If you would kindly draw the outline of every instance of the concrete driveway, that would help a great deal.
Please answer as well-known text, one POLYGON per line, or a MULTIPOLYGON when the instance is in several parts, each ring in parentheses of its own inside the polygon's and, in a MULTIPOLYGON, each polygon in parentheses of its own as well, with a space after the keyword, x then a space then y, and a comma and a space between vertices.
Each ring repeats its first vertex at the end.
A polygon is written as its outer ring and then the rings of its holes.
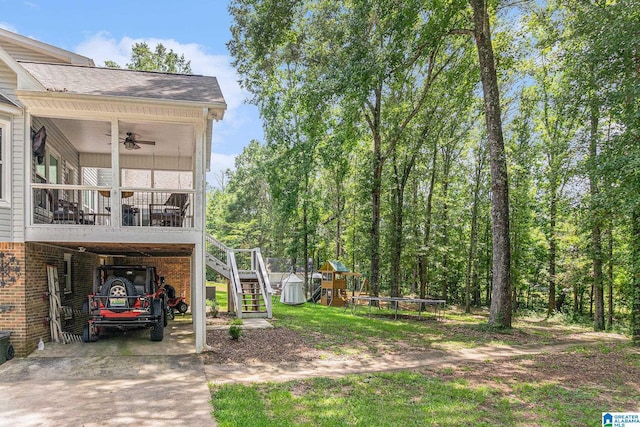
POLYGON ((163 342, 150 342, 148 330, 139 330, 101 338, 97 343, 46 344, 44 351, 36 351, 26 358, 17 358, 0 365, 0 426, 102 426, 107 425, 170 426, 216 426, 211 414, 210 396, 201 356, 194 353, 194 337, 191 323, 177 319, 168 324, 163 342))

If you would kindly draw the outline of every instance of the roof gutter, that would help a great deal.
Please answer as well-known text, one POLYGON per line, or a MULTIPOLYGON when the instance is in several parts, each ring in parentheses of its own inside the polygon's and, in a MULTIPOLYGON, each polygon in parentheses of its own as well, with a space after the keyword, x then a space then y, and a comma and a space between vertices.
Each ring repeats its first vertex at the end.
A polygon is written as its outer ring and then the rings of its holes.
POLYGON ((80 100, 92 102, 105 102, 125 104, 140 104, 147 105, 151 104, 187 108, 205 108, 209 109, 208 119, 221 120, 227 107, 226 102, 213 102, 207 103, 194 101, 174 100, 151 98, 129 97, 124 96, 98 95, 80 94, 68 92, 40 91, 26 90, 18 90, 15 94, 28 105, 28 99, 57 99, 70 101, 75 100, 80 100))

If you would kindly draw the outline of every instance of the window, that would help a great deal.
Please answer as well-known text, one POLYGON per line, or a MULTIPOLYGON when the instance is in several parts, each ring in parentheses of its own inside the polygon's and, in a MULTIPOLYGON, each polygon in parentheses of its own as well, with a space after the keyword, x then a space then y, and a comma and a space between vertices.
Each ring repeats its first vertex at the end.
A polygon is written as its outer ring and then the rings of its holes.
POLYGON ((67 294, 72 293, 71 281, 72 275, 72 254, 68 253, 64 253, 64 293, 67 294))
POLYGON ((39 179, 39 181, 51 184, 56 184, 60 183, 60 177, 59 156, 55 152, 51 151, 47 148, 47 153, 45 156, 45 161, 41 164, 36 164, 36 174, 39 179))
POLYGON ((10 174, 11 170, 10 163, 10 138, 11 132, 9 120, 3 120, 0 116, 0 204, 5 203, 5 204, 9 201, 10 193, 10 174))

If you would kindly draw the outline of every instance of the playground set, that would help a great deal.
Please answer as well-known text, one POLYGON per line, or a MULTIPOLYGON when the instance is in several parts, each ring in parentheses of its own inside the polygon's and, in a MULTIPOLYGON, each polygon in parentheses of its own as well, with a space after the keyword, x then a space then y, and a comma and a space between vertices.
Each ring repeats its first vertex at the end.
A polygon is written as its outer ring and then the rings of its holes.
MULTIPOLYGON (((321 285, 317 290, 312 297, 314 303, 319 300, 321 304, 329 306, 339 307, 343 307, 348 304, 349 298, 347 291, 347 281, 350 277, 356 279, 361 277, 360 273, 351 272, 339 261, 327 261, 318 271, 322 276, 321 281, 321 285)), ((355 293, 356 284, 354 283, 353 288, 355 293)))
MULTIPOLYGON (((345 311, 350 308, 352 314, 356 314, 359 306, 365 305, 369 307, 369 317, 373 306, 380 310, 384 304, 394 312, 394 318, 398 319, 398 310, 410 310, 415 307, 419 317, 431 306, 437 320, 443 320, 447 302, 443 299, 423 298, 389 297, 377 296, 370 294, 366 281, 360 273, 350 272, 341 261, 327 261, 313 276, 320 279, 320 285, 315 290, 307 301, 335 307, 344 307, 345 311)), ((290 290, 287 295, 283 295, 281 301, 287 304, 299 304, 301 300, 290 295, 292 291, 290 290)), ((302 287, 301 279, 286 279, 302 287)))

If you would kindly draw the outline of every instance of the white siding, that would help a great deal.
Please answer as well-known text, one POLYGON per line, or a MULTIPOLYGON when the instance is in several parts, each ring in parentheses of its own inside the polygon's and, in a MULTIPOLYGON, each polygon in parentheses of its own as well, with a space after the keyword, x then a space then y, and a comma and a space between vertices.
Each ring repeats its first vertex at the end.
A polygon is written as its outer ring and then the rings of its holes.
POLYGON ((25 190, 25 179, 24 160, 25 152, 31 152, 25 148, 25 138, 24 131, 25 125, 24 120, 24 116, 14 116, 12 126, 13 142, 11 146, 12 152, 12 198, 11 202, 12 216, 11 224, 12 228, 12 240, 18 242, 24 242, 24 230, 25 224, 24 220, 25 190))
MULTIPOLYGON (((49 55, 32 50, 12 43, 7 41, 0 40, 0 46, 10 55, 17 60, 36 62, 63 63, 60 58, 49 55)), ((64 61, 67 63, 70 61, 64 61)))
POLYGON ((0 61, 0 92, 1 92, 12 100, 16 100, 15 92, 17 85, 17 79, 16 75, 4 62, 0 61))
MULTIPOLYGON (((10 122, 11 132, 3 143, 9 144, 8 160, 10 161, 11 173, 9 193, 9 199, 11 204, 9 208, 4 207, 0 209, 0 241, 23 241, 24 231, 22 217, 23 210, 22 206, 23 202, 24 187, 23 146, 23 133, 24 124, 23 117, 19 116, 4 115, 2 118, 10 122)), ((0 61, 0 92, 11 99, 16 99, 15 92, 17 81, 15 73, 4 63, 0 61)))
POLYGON ((11 241, 10 227, 7 225, 10 225, 10 209, 4 208, 0 208, 0 241, 2 242, 11 241))

